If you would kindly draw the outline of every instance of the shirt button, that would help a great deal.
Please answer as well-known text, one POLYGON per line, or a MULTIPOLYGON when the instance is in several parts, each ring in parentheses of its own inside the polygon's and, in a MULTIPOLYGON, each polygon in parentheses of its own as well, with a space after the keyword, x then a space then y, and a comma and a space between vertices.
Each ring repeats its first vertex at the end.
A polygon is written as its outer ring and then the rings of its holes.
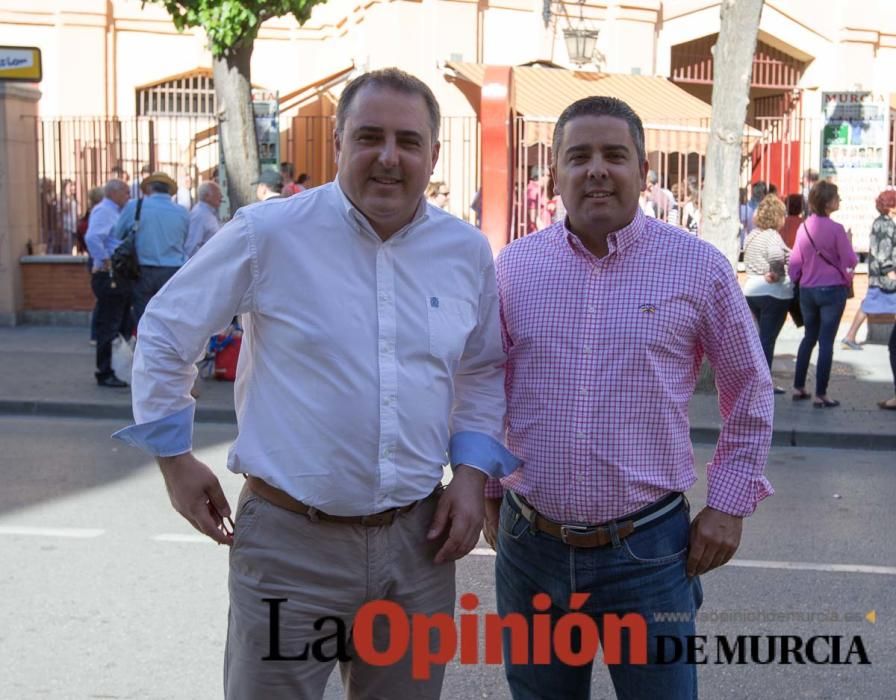
POLYGON ((591 346, 586 345, 585 347, 584 345, 583 352, 585 354, 589 354, 593 351, 592 350, 591 346))
POLYGON ((586 435, 584 432, 577 432, 576 434, 576 438, 579 439, 585 439, 586 435))
POLYGON ((592 314, 596 313, 596 306, 592 304, 587 307, 588 314, 592 314))

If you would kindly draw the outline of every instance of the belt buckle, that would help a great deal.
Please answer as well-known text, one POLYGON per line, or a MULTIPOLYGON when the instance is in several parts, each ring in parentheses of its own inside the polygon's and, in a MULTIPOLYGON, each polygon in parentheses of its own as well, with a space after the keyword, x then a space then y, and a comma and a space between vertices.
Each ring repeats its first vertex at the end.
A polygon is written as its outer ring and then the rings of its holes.
POLYGON ((391 525, 395 518, 396 509, 392 509, 376 514, 361 516, 361 525, 369 527, 375 527, 391 525))
POLYGON ((597 531, 598 526, 587 526, 575 525, 561 524, 560 528, 561 536, 561 541, 565 544, 569 544, 568 539, 568 534, 581 535, 587 535, 592 534, 597 531))

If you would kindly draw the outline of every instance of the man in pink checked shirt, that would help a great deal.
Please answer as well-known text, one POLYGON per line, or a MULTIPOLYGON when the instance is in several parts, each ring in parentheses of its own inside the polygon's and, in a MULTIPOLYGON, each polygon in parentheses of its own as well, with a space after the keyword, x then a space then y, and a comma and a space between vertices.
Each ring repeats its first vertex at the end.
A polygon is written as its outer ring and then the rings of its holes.
MULTIPOLYGON (((569 213, 567 219, 512 243, 498 256, 497 269, 504 345, 507 353, 507 446, 523 463, 512 475, 486 486, 486 537, 495 549, 498 614, 533 614, 533 594, 549 593, 556 619, 568 612, 571 593, 591 594, 582 611, 593 615, 600 629, 603 614, 639 613, 646 619, 648 633, 647 664, 609 665, 618 698, 697 698, 696 666, 683 663, 658 664, 662 635, 680 638, 695 634, 694 616, 703 599, 699 576, 728 562, 739 546, 743 519, 773 490, 763 474, 771 438, 773 410, 772 382, 748 308, 729 263, 716 248, 670 225, 644 216, 638 205, 648 169, 642 123, 628 105, 613 98, 589 97, 569 106, 555 125, 552 175, 569 213), (715 369, 723 425, 715 454, 708 468, 707 506, 691 521, 684 493, 696 481, 687 410, 704 354, 715 369), (683 612, 678 621, 656 621, 654 613, 683 612)), ((514 700, 589 698, 591 665, 570 667, 553 658, 550 665, 509 663, 509 634, 504 639, 506 672, 514 700)))

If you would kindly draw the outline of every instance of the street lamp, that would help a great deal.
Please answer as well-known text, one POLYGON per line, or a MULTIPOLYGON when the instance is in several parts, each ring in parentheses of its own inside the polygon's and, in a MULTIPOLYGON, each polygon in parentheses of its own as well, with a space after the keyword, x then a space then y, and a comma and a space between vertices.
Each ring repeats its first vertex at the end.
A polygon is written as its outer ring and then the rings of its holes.
POLYGON ((599 30, 595 30, 587 29, 583 23, 580 27, 564 29, 563 32, 564 38, 570 62, 579 66, 591 63, 593 59, 599 34, 599 30))
MULTIPOLYGON (((584 18, 583 13, 584 0, 579 0, 579 17, 574 27, 563 0, 558 0, 563 8, 563 13, 567 19, 569 26, 563 30, 563 34, 570 62, 579 66, 592 63, 596 49, 599 30, 589 28, 584 18)), ((542 15, 546 28, 549 24, 552 16, 552 0, 543 0, 543 10, 542 15)))

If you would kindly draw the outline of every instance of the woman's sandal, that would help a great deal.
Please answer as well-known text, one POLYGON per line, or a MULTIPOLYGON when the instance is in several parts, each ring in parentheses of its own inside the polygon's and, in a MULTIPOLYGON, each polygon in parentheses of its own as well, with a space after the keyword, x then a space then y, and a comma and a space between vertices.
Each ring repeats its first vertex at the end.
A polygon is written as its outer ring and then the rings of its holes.
POLYGON ((811 398, 811 394, 803 390, 794 391, 792 395, 792 400, 795 401, 806 400, 811 398))
POLYGON ((881 409, 886 410, 892 410, 896 411, 896 398, 878 402, 877 406, 881 409))
POLYGON ((816 399, 813 403, 814 408, 827 408, 836 407, 840 405, 839 401, 827 399, 816 399))

